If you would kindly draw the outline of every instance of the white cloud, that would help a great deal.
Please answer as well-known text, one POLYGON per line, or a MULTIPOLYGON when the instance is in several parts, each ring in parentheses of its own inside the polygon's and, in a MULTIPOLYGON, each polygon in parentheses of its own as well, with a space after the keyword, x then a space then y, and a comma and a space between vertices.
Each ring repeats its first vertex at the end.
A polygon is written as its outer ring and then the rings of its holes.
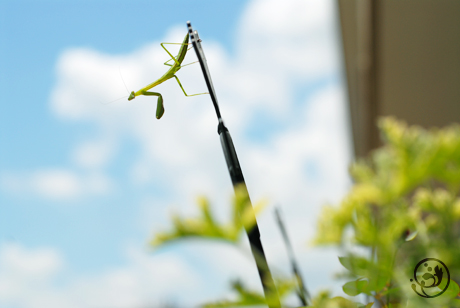
POLYGON ((26 248, 17 244, 5 244, 0 247, 0 306, 4 307, 51 308, 94 308, 111 307, 115 308, 142 307, 150 303, 155 307, 163 301, 170 301, 177 300, 186 304, 189 297, 195 301, 202 299, 194 295, 196 289, 202 285, 202 281, 196 271, 187 266, 182 258, 172 255, 164 254, 152 256, 143 251, 131 247, 126 249, 127 265, 91 275, 75 273, 70 277, 69 272, 64 266, 63 256, 56 250, 47 248, 33 249, 26 248), (178 297, 176 290, 180 290, 182 295, 178 297))
POLYGON ((80 175, 74 172, 64 169, 42 169, 36 170, 31 173, 3 173, 0 179, 2 189, 10 193, 38 196, 45 199, 59 201, 66 201, 85 196, 89 196, 107 194, 112 188, 112 183, 105 175, 95 172, 91 172, 85 175, 80 175))
POLYGON ((5 307, 13 306, 16 307, 46 307, 42 305, 50 302, 44 299, 50 292, 50 284, 60 270, 62 270, 63 264, 62 258, 56 250, 49 248, 43 248, 35 250, 31 250, 17 244, 3 244, 0 248, 0 306, 5 307))
POLYGON ((76 147, 73 153, 73 159, 77 165, 91 169, 103 167, 109 163, 114 151, 114 147, 112 143, 108 140, 101 140, 97 141, 91 141, 80 144, 76 147))
POLYGON ((252 1, 243 15, 239 28, 241 42, 238 47, 241 60, 253 70, 260 71, 275 77, 279 80, 287 82, 292 82, 297 79, 317 79, 337 71, 338 63, 337 43, 334 31, 335 27, 334 1, 306 1, 290 0, 281 2, 274 0, 258 0, 252 1))
POLYGON ((65 170, 47 170, 45 171, 39 171, 32 177, 31 182, 32 189, 36 191, 40 195, 50 198, 58 198, 58 199, 67 197, 69 198, 76 197, 80 192, 81 188, 81 184, 78 179, 75 175, 65 170))
POLYGON ((131 247, 126 250, 128 262, 126 266, 111 269, 104 272, 78 278, 69 285, 68 289, 69 295, 77 301, 79 307, 143 307, 149 303, 157 305, 162 301, 170 301, 177 300, 185 303, 188 296, 196 301, 197 299, 193 294, 194 289, 199 287, 202 283, 201 279, 197 272, 186 264, 182 258, 171 254, 149 255, 144 251, 131 247), (182 296, 177 295, 182 292, 182 296))
POLYGON ((20 274, 26 274, 31 277, 44 278, 54 273, 62 267, 62 261, 58 253, 52 249, 40 249, 31 252, 22 246, 17 244, 4 244, 0 249, 0 263, 3 273, 11 271, 20 274))
MULTIPOLYGON (((345 108, 344 86, 334 82, 305 91, 316 80, 337 80, 340 73, 333 0, 297 1, 254 0, 249 4, 240 21, 235 57, 230 57, 218 42, 202 41, 225 121, 232 134, 253 201, 266 196, 283 207, 286 221, 302 267, 309 277, 321 275, 322 279, 306 280, 314 290, 330 281, 331 272, 337 268, 335 252, 309 249, 306 243, 312 237, 317 213, 323 203, 337 201, 349 185, 346 169, 351 156, 345 108), (255 144, 247 138, 247 129, 261 110, 269 115, 279 129, 269 134, 264 144, 255 144)), ((94 138, 77 144, 71 156, 76 165, 86 170, 84 177, 62 169, 39 171, 26 177, 29 189, 47 198, 62 199, 110 192, 111 182, 102 170, 109 165, 126 138, 140 147, 134 161, 124 161, 130 168, 131 182, 135 185, 155 185, 169 196, 147 196, 144 200, 153 208, 147 212, 142 205, 139 220, 146 221, 145 213, 154 211, 153 220, 168 225, 170 204, 182 212, 194 212, 196 194, 202 193, 209 196, 221 219, 227 214, 231 185, 216 130, 217 123, 209 96, 185 97, 174 79, 170 80, 156 88, 164 96, 165 114, 159 122, 155 118, 156 98, 138 97, 130 102, 122 100, 106 105, 102 104, 127 94, 118 72, 121 71, 130 90, 137 90, 163 74, 167 68, 161 64, 168 58, 157 41, 127 55, 109 55, 88 49, 69 49, 62 54, 57 65, 57 83, 51 95, 50 109, 60 119, 94 124, 97 128, 94 138)), ((134 253, 128 266, 78 279, 64 294, 71 299, 79 299, 77 307, 127 306, 150 300, 149 293, 167 296, 180 293, 195 282, 186 279, 197 279, 190 264, 171 256, 148 259, 134 253), (184 284, 174 285, 181 272, 187 273, 184 284)), ((279 233, 269 210, 259 218, 262 239, 270 263, 273 267, 288 268, 279 233)), ((220 259, 204 257, 207 266, 220 270, 224 279, 237 272, 248 280, 257 282, 257 275, 245 276, 244 268, 231 261, 228 252, 215 250, 211 256, 220 259)), ((188 93, 204 92, 204 84, 199 67, 192 65, 182 69, 178 75, 188 93)), ((168 33, 163 41, 182 41, 186 27, 174 27, 168 33)), ((199 288, 196 300, 210 294, 199 288)), ((11 188, 14 177, 2 186, 11 188)), ((194 59, 192 51, 186 63, 194 59)))

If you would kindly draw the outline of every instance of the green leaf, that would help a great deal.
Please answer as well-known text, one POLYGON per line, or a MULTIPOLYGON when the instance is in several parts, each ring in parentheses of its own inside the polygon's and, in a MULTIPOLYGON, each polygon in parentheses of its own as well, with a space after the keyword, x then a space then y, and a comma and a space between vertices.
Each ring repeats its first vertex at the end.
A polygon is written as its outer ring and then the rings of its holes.
MULTIPOLYGON (((426 304, 422 307, 460 307, 460 302, 456 298, 459 292, 460 292, 460 288, 458 284, 454 281, 450 280, 448 288, 445 292, 437 297, 431 298, 426 298, 416 297, 409 300, 408 305, 409 308, 417 308, 421 306, 420 303, 426 304)), ((444 279, 438 287, 439 291, 445 288, 448 280, 444 279)))
POLYGON ((249 306, 254 305, 265 305, 266 303, 265 298, 263 294, 246 289, 242 282, 238 281, 232 282, 232 288, 237 294, 237 299, 233 300, 223 300, 204 304, 200 307, 206 308, 229 307, 249 306))
POLYGON ((322 292, 314 298, 313 297, 313 302, 312 306, 308 306, 308 308, 364 308, 364 307, 368 308, 368 306, 365 306, 359 303, 354 302, 348 299, 343 298, 338 296, 339 297, 330 298, 328 293, 326 292, 322 292))
MULTIPOLYGON (((452 299, 456 297, 460 292, 460 288, 458 284, 453 280, 451 279, 447 290, 439 297, 442 297, 452 299)), ((442 290, 443 288, 444 290, 446 283, 443 282, 448 280, 446 279, 444 279, 439 286, 442 290)))
POLYGON ((339 257, 339 262, 347 269, 355 275, 358 276, 368 276, 371 265, 370 261, 362 257, 352 256, 350 257, 339 257))
MULTIPOLYGON (((222 300, 214 302, 207 303, 202 305, 201 307, 206 308, 229 307, 242 307, 265 306, 272 303, 275 299, 269 295, 266 302, 265 296, 263 293, 246 288, 242 282, 237 280, 232 282, 232 289, 237 293, 236 299, 232 300, 222 300)), ((294 280, 282 279, 279 278, 275 279, 277 287, 279 298, 282 299, 294 291, 297 285, 294 280)))
POLYGON ((398 288, 391 288, 385 291, 380 292, 380 295, 384 296, 385 295, 391 295, 399 292, 403 289, 400 287, 396 287, 398 288))
POLYGON ((255 215, 261 211, 267 203, 265 202, 259 202, 255 204, 254 209, 251 205, 247 190, 245 186, 239 186, 235 191, 235 197, 233 201, 232 207, 233 216, 228 224, 222 224, 215 220, 209 203, 207 199, 203 197, 198 198, 198 204, 200 211, 200 215, 195 218, 183 218, 177 215, 172 216, 173 230, 166 232, 158 232, 150 244, 155 247, 177 240, 193 237, 222 240, 227 242, 236 243, 239 239, 243 229, 243 226, 249 230, 254 226, 256 222, 255 215))
POLYGON ((343 285, 343 290, 347 295, 351 296, 355 296, 362 293, 368 293, 367 286, 368 288, 368 281, 364 280, 359 280, 353 281, 347 282, 347 283, 343 285))
POLYGON ((328 300, 321 306, 316 306, 319 308, 357 308, 358 306, 358 304, 345 298, 337 296, 339 297, 335 297, 328 300))

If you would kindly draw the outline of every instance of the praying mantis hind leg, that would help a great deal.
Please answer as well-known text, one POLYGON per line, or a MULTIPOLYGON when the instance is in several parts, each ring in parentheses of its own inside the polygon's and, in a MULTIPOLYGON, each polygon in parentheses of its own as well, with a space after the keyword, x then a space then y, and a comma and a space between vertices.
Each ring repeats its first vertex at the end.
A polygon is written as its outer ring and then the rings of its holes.
POLYGON ((189 97, 190 96, 194 96, 206 94, 210 94, 208 92, 193 94, 188 95, 185 91, 178 78, 175 74, 174 76, 182 90, 185 95, 185 96, 189 97))
POLYGON ((158 96, 156 114, 156 118, 159 119, 163 116, 165 109, 164 111, 163 99, 161 94, 157 92, 149 92, 145 91, 147 92, 142 93, 142 95, 153 96, 158 96))

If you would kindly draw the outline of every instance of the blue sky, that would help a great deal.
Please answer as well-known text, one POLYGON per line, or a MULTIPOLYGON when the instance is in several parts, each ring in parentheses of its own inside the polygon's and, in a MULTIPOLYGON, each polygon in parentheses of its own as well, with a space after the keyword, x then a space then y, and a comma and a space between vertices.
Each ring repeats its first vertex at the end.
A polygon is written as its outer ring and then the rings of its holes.
POLYGON ((57 150, 65 151, 68 146, 72 127, 64 128, 50 116, 46 103, 31 103, 36 101, 47 102, 50 89, 56 81, 55 69, 56 61, 62 51, 72 47, 86 47, 112 54, 126 53, 136 49, 155 39, 159 39, 166 29, 172 25, 182 25, 188 20, 197 21, 199 26, 207 29, 206 36, 222 43, 228 52, 232 50, 231 40, 235 40, 234 29, 246 1, 221 2, 203 1, 193 5, 188 1, 176 1, 172 2, 160 1, 1 1, 0 21, 2 25, 0 32, 1 45, 0 49, 1 81, 0 86, 3 93, 10 93, 7 104, 2 104, 1 132, 2 144, 8 143, 11 150, 3 154, 1 163, 22 168, 34 167, 37 163, 56 162, 58 156, 50 157, 47 148, 51 146, 57 150), (23 131, 29 137, 20 140, 5 132, 11 131, 23 131), (53 136, 51 144, 42 144, 46 140, 52 139, 44 136, 53 136), (48 119, 47 125, 41 125, 44 119, 48 119), (35 155, 27 154, 33 151, 35 155), (41 142, 36 144, 33 140, 41 142))
MULTIPOLYGON (((0 278, 0 306, 9 307, 127 307, 164 301, 192 304, 227 295, 229 279, 236 276, 244 279, 255 288, 260 288, 253 264, 230 246, 212 243, 178 243, 150 253, 146 243, 155 231, 168 229, 170 213, 174 211, 187 215, 195 214, 195 196, 203 194, 209 197, 220 219, 225 220, 232 190, 216 131, 217 125, 210 100, 205 95, 186 99, 173 80, 157 88, 164 96, 166 113, 160 121, 155 120, 155 102, 148 98, 102 104, 126 94, 119 72, 131 90, 136 90, 162 75, 167 56, 158 43, 165 41, 181 41, 186 31, 185 21, 190 20, 200 34, 225 121, 232 134, 253 201, 267 197, 271 205, 259 219, 263 242, 271 265, 287 275, 288 264, 272 213, 274 204, 282 205, 308 285, 314 290, 327 287, 338 290, 330 275, 338 269, 337 252, 309 247, 318 210, 327 202, 337 202, 350 185, 346 170, 351 157, 350 140, 334 1, 253 1, 0 1, 0 89, 3 94, 0 117, 0 278), (10 286, 2 291, 3 282, 10 286)), ((178 76, 188 92, 202 92, 204 85, 198 68, 193 66, 182 69, 178 76)))
MULTIPOLYGON (((205 34, 217 38, 231 48, 229 37, 244 4, 243 0, 218 4, 212 1, 202 1, 199 6, 192 5, 187 1, 170 2, 160 1, 155 2, 149 1, 130 2, 126 1, 85 1, 81 2, 69 1, 1 1, 1 18, 3 24, 0 31, 1 47, 0 62, 2 74, 0 86, 3 93, 16 93, 3 102, 0 123, 1 144, 3 149, 0 164, 2 170, 26 171, 44 165, 66 165, 67 150, 76 139, 83 139, 92 132, 92 127, 65 125, 50 114, 48 103, 51 89, 56 81, 55 67, 57 58, 63 50, 74 47, 86 47, 112 54, 127 53, 161 36, 163 31, 172 25, 183 24, 188 20, 200 20, 200 26, 212 29, 205 34), (183 8, 175 11, 176 6, 183 8)), ((37 201, 26 198, 2 199, 2 204, 21 204, 24 208, 20 210, 16 205, 9 208, 8 215, 2 215, 1 230, 5 237, 19 238, 32 246, 44 243, 66 242, 63 238, 54 233, 60 226, 46 227, 45 221, 54 216, 53 222, 65 224, 60 228, 65 229, 66 220, 63 216, 71 213, 59 213, 59 208, 36 207, 37 201), (34 228, 35 232, 23 228, 24 224, 34 228), (23 215, 25 209, 30 215, 23 215), (43 233, 38 237, 36 232, 43 233), (37 216, 41 222, 37 222, 37 216)), ((98 221, 103 212, 110 213, 114 209, 99 209, 89 206, 85 211, 77 210, 70 215, 74 217, 82 216, 98 221)), ((75 236, 83 231, 77 224, 72 232, 75 236)), ((120 218, 130 213, 117 213, 120 218)), ((97 242, 92 249, 97 249, 97 242)))

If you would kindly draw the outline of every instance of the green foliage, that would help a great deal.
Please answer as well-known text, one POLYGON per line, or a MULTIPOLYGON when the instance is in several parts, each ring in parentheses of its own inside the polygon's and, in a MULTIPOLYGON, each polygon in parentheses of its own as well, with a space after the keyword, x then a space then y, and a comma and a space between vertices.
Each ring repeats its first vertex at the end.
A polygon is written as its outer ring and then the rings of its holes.
POLYGON ((352 281, 348 282, 343 286, 343 290, 347 295, 351 296, 355 296, 362 293, 368 293, 369 285, 368 281, 360 278, 359 277, 356 281, 352 281))
POLYGON ((237 294, 237 299, 233 300, 229 300, 217 301, 218 302, 204 304, 202 307, 207 308, 226 307, 230 307, 264 305, 266 304, 264 296, 262 293, 249 290, 245 288, 241 281, 236 281, 232 283, 232 288, 237 294))
POLYGON ((232 203, 232 216, 230 221, 224 225, 217 222, 212 213, 210 208, 209 201, 203 197, 198 198, 198 204, 201 216, 193 219, 183 218, 177 215, 172 216, 173 230, 166 232, 161 232, 157 233, 151 243, 155 247, 177 240, 192 237, 223 240, 232 243, 237 243, 244 227, 249 229, 253 227, 255 223, 255 217, 253 213, 259 213, 265 206, 267 202, 259 202, 254 205, 254 210, 252 209, 246 187, 241 186, 237 188, 235 196, 232 203))
MULTIPOLYGON (((234 281, 232 284, 232 288, 236 294, 236 299, 230 300, 223 300, 205 304, 201 307, 206 308, 229 307, 251 307, 258 306, 265 307, 267 303, 264 296, 261 292, 250 290, 245 287, 242 282, 238 281, 234 281)), ((282 299, 284 298, 294 290, 296 286, 296 282, 294 280, 282 279, 277 279, 276 284, 279 297, 282 299)))
MULTIPOLYGON (((371 295, 386 307, 393 306, 413 300, 417 302, 418 307, 428 306, 434 303, 433 299, 426 299, 414 298, 415 293, 410 289, 409 279, 418 261, 428 257, 434 257, 443 261, 454 276, 460 277, 460 200, 458 196, 460 188, 460 126, 453 125, 444 129, 433 129, 428 131, 416 126, 410 127, 392 118, 383 118, 379 123, 384 145, 372 153, 368 160, 361 160, 351 166, 351 173, 355 182, 349 193, 343 200, 339 207, 327 206, 322 212, 315 241, 316 245, 343 245, 350 242, 358 246, 368 248, 369 256, 364 256, 349 252, 347 256, 338 259, 348 271, 348 276, 354 279, 343 286, 344 292, 351 296, 363 293, 371 295)), ((438 302, 446 301, 451 304, 458 291, 454 282, 446 293, 438 297, 438 302)))
MULTIPOLYGON (((343 292, 349 296, 364 294, 373 299, 367 304, 357 303, 342 297, 330 297, 329 292, 321 292, 312 299, 312 308, 371 308, 376 301, 383 308, 460 307, 458 296, 460 289, 456 281, 460 281, 460 201, 458 194, 460 190, 460 126, 455 125, 442 129, 425 130, 416 126, 410 127, 392 118, 385 118, 378 121, 384 145, 373 152, 367 160, 360 160, 349 168, 355 184, 338 207, 330 206, 324 207, 318 223, 318 231, 314 243, 318 245, 335 245, 343 248, 351 243, 368 251, 367 255, 348 252, 338 259, 346 271, 342 276, 350 280, 343 285, 343 292), (436 258, 442 260, 450 270, 451 278, 447 291, 437 298, 424 298, 416 295, 409 280, 413 276, 415 265, 424 258, 436 258)), ((159 246, 176 240, 194 237, 222 240, 231 243, 238 243, 243 227, 249 230, 254 226, 255 217, 250 205, 246 187, 238 187, 232 206, 231 220, 223 225, 215 220, 208 201, 204 198, 199 198, 200 217, 189 219, 174 215, 172 231, 158 233, 152 241, 152 245, 159 246)), ((241 282, 232 282, 232 288, 236 297, 206 304, 202 307, 250 307, 267 305, 263 293, 247 289, 241 282)), ((296 289, 296 284, 290 279, 275 279, 279 294, 282 299, 296 289)), ((447 283, 448 279, 440 279, 445 273, 435 267, 434 275, 426 275, 429 281, 442 281, 436 288, 443 289, 447 283)), ((255 207, 255 212, 259 212, 265 203, 258 203, 255 207)))
MULTIPOLYGON (((247 189, 245 186, 238 186, 235 191, 235 196, 232 203, 232 213, 230 221, 225 224, 219 223, 213 216, 208 200, 204 197, 198 198, 198 204, 200 211, 200 216, 192 219, 184 218, 174 215, 172 219, 174 228, 170 231, 157 233, 151 242, 152 246, 157 247, 177 240, 193 238, 211 239, 224 241, 228 243, 235 244, 239 241, 243 228, 250 230, 253 228, 256 222, 255 217, 265 206, 266 202, 258 202, 252 208, 247 189)), ((247 289, 240 280, 232 283, 232 288, 236 295, 236 299, 230 300, 223 300, 205 304, 202 307, 251 307, 261 305, 267 305, 264 293, 247 289)), ((275 293, 282 299, 295 290, 297 280, 282 278, 275 279, 276 287, 275 293)), ((271 293, 267 295, 268 304, 273 300, 275 304, 277 299, 272 299, 271 293)))
POLYGON ((319 292, 317 296, 313 298, 312 302, 312 306, 307 307, 314 308, 368 308, 372 307, 373 303, 368 303, 370 304, 365 305, 358 303, 356 303, 348 299, 341 297, 335 297, 331 298, 329 291, 323 291, 319 292))

